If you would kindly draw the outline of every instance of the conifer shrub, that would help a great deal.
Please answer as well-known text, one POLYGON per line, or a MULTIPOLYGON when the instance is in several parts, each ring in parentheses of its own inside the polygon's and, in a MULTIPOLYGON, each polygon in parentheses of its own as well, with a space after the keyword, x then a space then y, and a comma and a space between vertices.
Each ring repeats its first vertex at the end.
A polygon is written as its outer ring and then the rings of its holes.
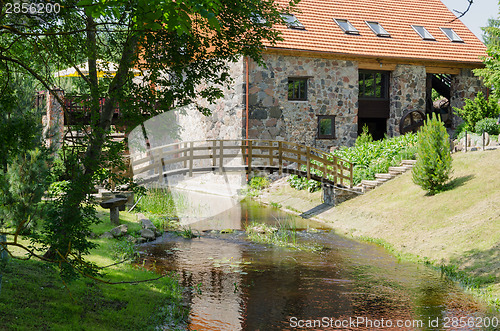
POLYGON ((417 160, 412 172, 413 182, 421 187, 428 192, 428 194, 433 195, 444 190, 445 185, 449 178, 452 171, 452 162, 450 149, 449 136, 441 120, 433 113, 431 118, 427 117, 427 121, 418 134, 417 147, 417 160))

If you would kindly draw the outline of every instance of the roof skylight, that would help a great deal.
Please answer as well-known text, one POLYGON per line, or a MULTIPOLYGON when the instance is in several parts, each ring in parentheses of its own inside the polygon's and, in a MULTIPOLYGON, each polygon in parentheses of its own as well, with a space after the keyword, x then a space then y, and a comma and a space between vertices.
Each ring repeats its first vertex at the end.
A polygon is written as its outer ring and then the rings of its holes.
POLYGON ((380 23, 371 21, 365 21, 365 22, 377 36, 382 37, 390 37, 390 34, 384 29, 380 23))
POLYGON ((412 25, 412 28, 419 34, 422 39, 427 40, 436 40, 428 31, 425 27, 416 25, 412 25))
POLYGON ((286 24, 289 28, 295 29, 299 29, 304 30, 305 28, 303 24, 292 14, 282 14, 282 18, 283 18, 286 24))
POLYGON ((333 19, 346 34, 359 34, 359 31, 346 19, 333 19))
POLYGON ((453 42, 464 42, 452 28, 440 28, 443 33, 453 42))

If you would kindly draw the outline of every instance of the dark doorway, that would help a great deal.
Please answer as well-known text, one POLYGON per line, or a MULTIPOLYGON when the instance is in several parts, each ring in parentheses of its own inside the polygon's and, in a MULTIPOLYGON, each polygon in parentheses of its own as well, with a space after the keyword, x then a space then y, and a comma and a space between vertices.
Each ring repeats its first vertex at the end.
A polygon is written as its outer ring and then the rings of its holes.
POLYGON ((389 89, 389 72, 379 71, 371 71, 359 70, 359 98, 358 121, 358 134, 362 132, 363 125, 367 124, 369 128, 369 132, 375 140, 379 139, 383 139, 387 131, 387 120, 390 114, 389 89))
POLYGON ((372 136, 374 140, 379 140, 384 138, 387 131, 386 132, 387 124, 387 119, 383 118, 358 118, 358 134, 359 136, 362 132, 363 126, 366 125, 368 126, 369 132, 372 136))

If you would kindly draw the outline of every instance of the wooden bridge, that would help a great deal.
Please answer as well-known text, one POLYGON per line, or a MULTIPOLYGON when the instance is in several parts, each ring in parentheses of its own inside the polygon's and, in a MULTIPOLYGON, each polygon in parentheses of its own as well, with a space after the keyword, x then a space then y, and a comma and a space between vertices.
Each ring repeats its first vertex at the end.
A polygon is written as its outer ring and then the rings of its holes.
POLYGON ((318 181, 326 185, 343 188, 351 188, 353 183, 353 167, 351 163, 315 148, 285 141, 261 140, 245 139, 247 140, 213 140, 180 142, 153 148, 130 156, 135 179, 142 183, 150 182, 155 180, 162 182, 166 177, 180 174, 192 176, 196 172, 213 172, 221 174, 228 172, 239 172, 244 171, 248 174, 257 171, 263 171, 282 174, 287 173, 318 181))

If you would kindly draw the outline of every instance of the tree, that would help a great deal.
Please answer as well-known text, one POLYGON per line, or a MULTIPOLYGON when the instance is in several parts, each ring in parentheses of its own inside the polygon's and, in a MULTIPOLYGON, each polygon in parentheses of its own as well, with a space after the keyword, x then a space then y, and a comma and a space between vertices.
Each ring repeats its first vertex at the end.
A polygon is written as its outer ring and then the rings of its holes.
MULTIPOLYGON (((195 103, 202 97, 212 103, 222 96, 222 86, 229 84, 228 63, 243 55, 260 62, 264 41, 273 44, 281 38, 273 27, 274 23, 283 23, 281 15, 291 10, 297 0, 293 0, 285 6, 279 6, 271 0, 214 1, 210 0, 120 0, 114 1, 64 0, 47 3, 44 10, 35 12, 31 6, 12 5, 0 0, 0 69, 7 78, 13 70, 35 78, 44 89, 51 90, 57 83, 52 71, 70 67, 75 68, 84 83, 84 89, 89 96, 90 122, 84 153, 66 154, 65 165, 66 176, 71 179, 66 192, 53 204, 43 230, 34 240, 45 249, 45 258, 60 264, 64 276, 70 278, 79 274, 95 274, 96 268, 83 259, 93 245, 85 238, 94 219, 88 194, 95 183, 95 172, 110 165, 113 158, 103 157, 103 151, 116 150, 112 143, 107 139, 115 106, 118 104, 125 120, 138 122, 144 119, 144 113, 152 116, 179 106, 195 103), (98 80, 98 60, 117 63, 118 67, 112 79, 98 80), (141 70, 145 77, 140 84, 133 83, 132 68, 141 70), (88 75, 84 74, 77 65, 84 61, 88 63, 88 75), (101 111, 99 101, 104 96, 106 100, 101 111)), ((207 113, 208 109, 199 106, 200 111, 207 113)))
POLYGON ((475 131, 475 127, 477 122, 486 118, 495 118, 498 116, 500 109, 497 98, 491 96, 487 101, 485 98, 483 93, 479 92, 474 100, 465 99, 465 105, 461 108, 454 107, 455 112, 464 120, 465 125, 464 129, 470 132, 475 131))
POLYGON ((450 149, 449 136, 444 125, 434 112, 431 118, 427 117, 425 124, 418 133, 417 150, 417 161, 412 170, 412 174, 413 182, 421 187, 428 192, 428 194, 433 195, 443 190, 445 184, 448 180, 452 169, 452 162, 450 149))
POLYGON ((500 36, 499 32, 500 24, 500 20, 492 18, 488 18, 488 24, 486 27, 482 27, 483 32, 483 39, 486 46, 494 45, 498 47, 499 45, 500 47, 500 36))
POLYGON ((487 48, 487 56, 483 60, 485 66, 486 67, 474 70, 475 75, 482 77, 485 85, 490 88, 493 95, 498 99, 500 96, 500 20, 494 19, 489 19, 487 27, 481 28, 484 32, 483 38, 487 48))

